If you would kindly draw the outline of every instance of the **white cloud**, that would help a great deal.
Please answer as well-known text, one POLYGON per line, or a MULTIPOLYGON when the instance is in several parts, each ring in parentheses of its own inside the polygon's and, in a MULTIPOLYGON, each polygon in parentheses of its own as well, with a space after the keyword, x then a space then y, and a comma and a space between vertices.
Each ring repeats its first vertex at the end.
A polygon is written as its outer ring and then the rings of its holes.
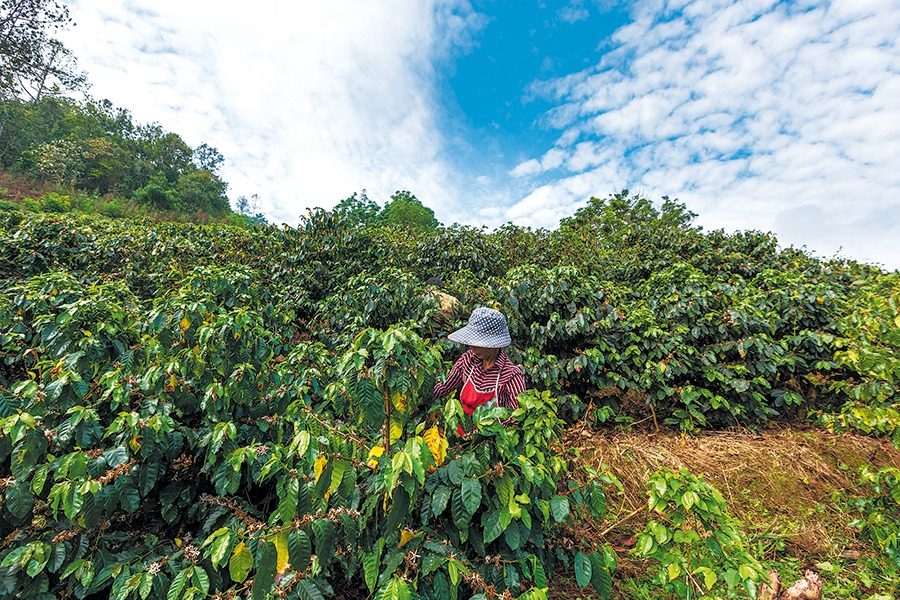
POLYGON ((588 19, 591 13, 585 8, 580 1, 576 1, 558 10, 557 15, 561 21, 571 24, 588 19))
MULTIPOLYGON (((539 124, 558 131, 558 139, 511 166, 478 164, 478 172, 463 171, 451 150, 467 141, 444 137, 437 81, 460 52, 475 51, 486 21, 464 0, 338 0, 322 3, 276 1, 250 6, 233 0, 181 2, 173 0, 72 0, 70 10, 78 24, 63 39, 88 71, 94 95, 128 108, 139 122, 157 121, 195 146, 206 141, 226 155, 223 177, 231 184, 230 196, 260 194, 263 209, 276 221, 294 222, 306 206, 330 206, 361 188, 382 202, 396 189, 411 189, 445 222, 497 225, 511 219, 523 225, 553 227, 588 199, 627 187, 655 198, 666 195, 684 200, 706 228, 773 230, 784 245, 803 245, 826 256, 838 252, 900 268, 900 213, 895 195, 900 186, 900 91, 899 0, 808 0, 788 3, 771 0, 645 0, 633 3, 633 19, 602 45, 611 47, 593 68, 536 84, 526 97, 541 96, 555 104, 539 124)), ((584 17, 587 2, 573 1, 556 16, 572 22, 584 17)), ((589 10, 608 10, 611 2, 594 0, 589 10)))
POLYGON ((396 189, 411 189, 442 218, 457 207, 457 176, 443 156, 444 147, 436 118, 435 66, 473 45, 472 33, 484 24, 464 0, 394 0, 382 2, 269 2, 252 5, 231 1, 196 0, 192 2, 169 0, 114 2, 72 1, 71 12, 78 24, 63 38, 89 73, 93 95, 130 109, 139 122, 156 121, 183 136, 189 144, 211 143, 227 157, 223 177, 231 184, 230 197, 259 193, 263 209, 276 219, 294 222, 306 206, 328 206, 365 187, 372 198, 384 200, 396 189))
MULTIPOLYGON (((700 215, 700 223, 708 228, 772 230, 783 245, 804 246, 821 255, 841 254, 900 269, 900 206, 896 198, 900 180, 895 158, 900 155, 900 48, 895 39, 900 27, 900 3, 896 0, 862 3, 851 0, 800 4, 761 0, 730 2, 724 0, 635 2, 634 21, 613 34, 614 48, 593 68, 534 86, 536 91, 559 104, 546 115, 546 124, 561 131, 552 151, 568 155, 560 167, 568 173, 547 181, 507 212, 527 224, 553 226, 554 211, 547 206, 560 206, 565 214, 591 196, 626 187, 644 190, 650 197, 677 196, 700 215), (607 186, 581 191, 586 181, 607 186)), ((537 175, 546 171, 543 158, 526 158, 511 171, 515 175, 537 175)))

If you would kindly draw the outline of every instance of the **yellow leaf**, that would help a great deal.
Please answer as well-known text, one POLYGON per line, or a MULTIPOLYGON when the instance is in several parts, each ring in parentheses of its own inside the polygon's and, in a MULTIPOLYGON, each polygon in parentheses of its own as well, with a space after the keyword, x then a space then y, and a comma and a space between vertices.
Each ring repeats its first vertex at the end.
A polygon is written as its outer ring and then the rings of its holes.
POLYGON ((275 536, 274 543, 277 553, 276 567, 277 573, 281 574, 286 571, 288 563, 288 535, 287 531, 282 531, 275 536))
POLYGON ((175 538, 174 541, 176 545, 176 546, 180 548, 182 546, 183 542, 181 538, 175 538))
POLYGON ((391 418, 390 423, 390 438, 392 443, 398 440, 402 437, 403 432, 403 428, 402 423, 398 420, 391 418))
POLYGON ((368 455, 368 459, 367 466, 373 469, 377 468, 378 464, 377 458, 384 454, 384 448, 380 446, 374 446, 370 451, 368 455))
POLYGON ((415 536, 415 532, 407 530, 401 530, 400 541, 397 548, 401 548, 409 542, 415 536))
POLYGON ((404 412, 406 411, 407 403, 407 396, 398 392, 392 396, 392 403, 399 411, 404 412))
POLYGON ((190 321, 187 316, 184 316, 181 320, 179 324, 180 328, 183 333, 190 327, 190 321))
POLYGON ((422 436, 430 450, 434 458, 435 465, 441 465, 444 461, 446 457, 446 452, 449 444, 446 438, 441 435, 439 428, 435 425, 424 432, 422 436))
POLYGON ((314 469, 316 477, 316 481, 317 483, 327 463, 327 459, 324 455, 320 455, 314 462, 314 469))
POLYGON ((660 367, 660 372, 663 373, 665 372, 667 366, 665 362, 661 363, 660 362, 659 369, 660 367))

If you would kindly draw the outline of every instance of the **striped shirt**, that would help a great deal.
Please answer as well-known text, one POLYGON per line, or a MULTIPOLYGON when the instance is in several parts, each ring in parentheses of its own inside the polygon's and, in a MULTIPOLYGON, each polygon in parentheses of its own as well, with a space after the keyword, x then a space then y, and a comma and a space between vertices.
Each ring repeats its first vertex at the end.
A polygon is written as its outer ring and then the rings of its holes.
POLYGON ((493 390, 497 386, 497 401, 499 406, 514 409, 518 408, 517 396, 526 389, 524 374, 521 368, 513 363, 502 348, 495 363, 487 371, 483 367, 483 363, 471 349, 461 355, 454 364, 445 383, 436 383, 434 387, 434 398, 442 398, 454 390, 461 391, 469 374, 476 388, 483 391, 493 390))

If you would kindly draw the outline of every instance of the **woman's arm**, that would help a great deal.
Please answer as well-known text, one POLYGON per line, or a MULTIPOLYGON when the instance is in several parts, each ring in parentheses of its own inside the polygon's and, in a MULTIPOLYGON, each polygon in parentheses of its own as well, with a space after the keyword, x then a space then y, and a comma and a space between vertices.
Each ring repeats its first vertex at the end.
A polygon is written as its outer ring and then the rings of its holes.
POLYGON ((464 372, 471 351, 469 350, 457 359, 444 383, 436 382, 433 390, 434 398, 438 399, 447 395, 452 391, 461 388, 463 384, 464 372))
POLYGON ((498 403, 500 406, 512 409, 517 409, 519 405, 516 397, 521 393, 525 391, 526 387, 524 374, 520 367, 516 367, 515 372, 505 384, 501 388, 498 392, 498 403))

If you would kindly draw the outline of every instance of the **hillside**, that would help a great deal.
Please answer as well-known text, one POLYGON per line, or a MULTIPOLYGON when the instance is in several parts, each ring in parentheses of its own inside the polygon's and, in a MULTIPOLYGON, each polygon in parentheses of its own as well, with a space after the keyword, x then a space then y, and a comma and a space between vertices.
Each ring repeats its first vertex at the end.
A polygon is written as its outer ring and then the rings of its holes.
POLYGON ((363 222, 347 210, 313 211, 297 228, 161 222, 9 210, 0 212, 0 277, 5 291, 0 308, 0 488, 0 597, 92 597, 192 599, 205 597, 486 598, 494 597, 753 598, 773 566, 788 585, 810 567, 821 575, 826 597, 891 598, 900 580, 900 417, 896 387, 900 369, 900 275, 850 261, 821 261, 759 232, 704 232, 677 200, 657 203, 623 192, 592 201, 552 232, 507 226, 498 230, 363 222), (528 386, 517 410, 483 407, 467 418, 455 396, 437 404, 430 391, 462 349, 445 338, 477 305, 496 307, 506 315, 513 341, 507 352, 524 369, 528 386), (427 279, 438 275, 462 308, 447 314, 427 279), (473 436, 456 437, 457 424, 478 428, 473 436))

